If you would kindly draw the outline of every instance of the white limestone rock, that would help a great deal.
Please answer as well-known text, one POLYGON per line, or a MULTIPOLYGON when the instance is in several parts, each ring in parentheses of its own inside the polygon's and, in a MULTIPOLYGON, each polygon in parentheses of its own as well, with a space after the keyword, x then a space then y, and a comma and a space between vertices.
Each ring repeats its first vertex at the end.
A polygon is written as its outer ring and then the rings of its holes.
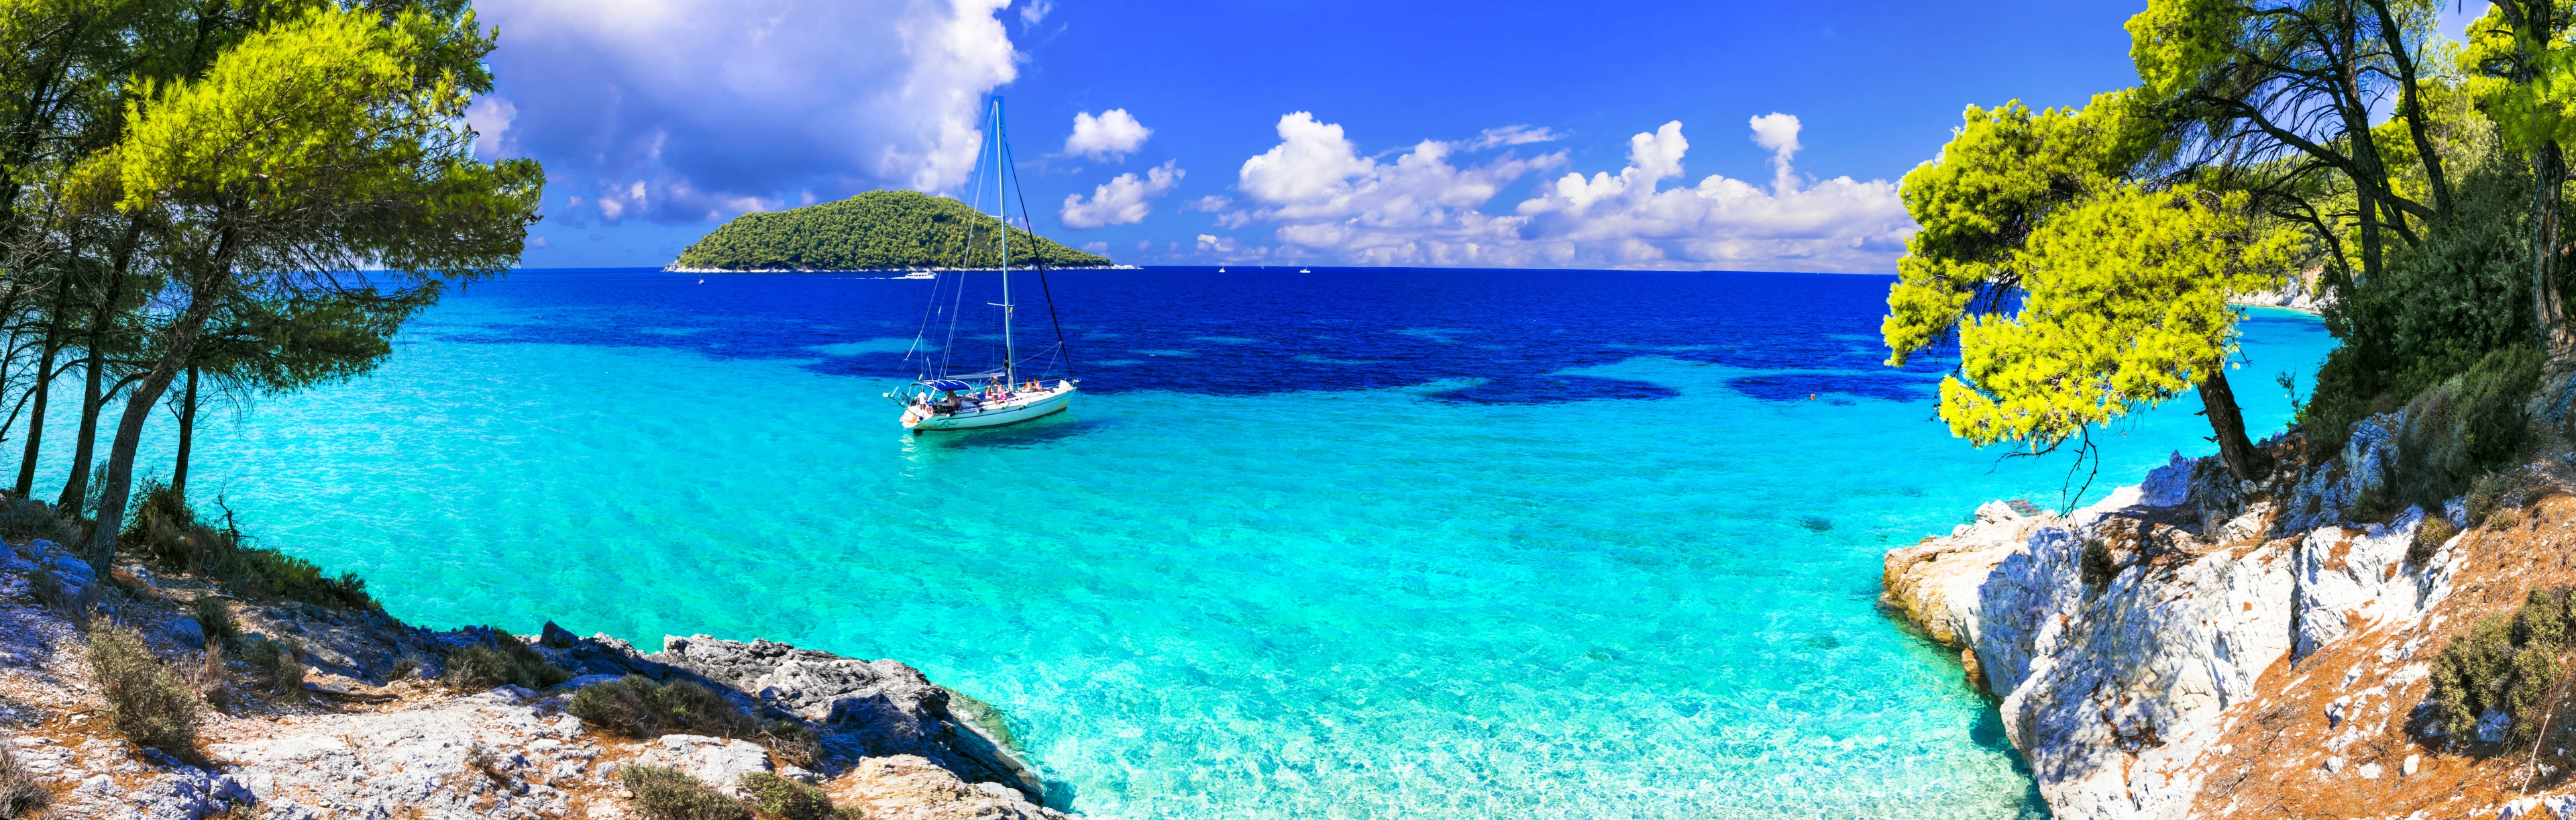
POLYGON ((1066 820, 1074 816, 1035 804, 1015 790, 992 782, 968 784, 946 769, 916 755, 870 757, 821 786, 837 806, 857 809, 869 820, 1066 820))
POLYGON ((2207 549, 2196 554, 2172 545, 2146 545, 2118 564, 2116 575, 2096 589, 2086 589, 2079 566, 2087 544, 2112 533, 2063 526, 2034 533, 2026 550, 2002 561, 1980 592, 1986 630, 1976 648, 1991 686, 2006 694, 2001 710, 2009 738, 2023 751, 2056 815, 2070 819, 2174 816, 2187 809, 2201 783, 2190 762, 2221 732, 2220 718, 2227 707, 2250 696, 2259 673, 2291 650, 2292 562, 2282 541, 2246 549, 2207 549))
POLYGON ((2356 423, 2344 447, 2333 464, 2305 475, 2287 494, 2276 532, 2283 534, 2301 533, 2327 526, 2348 523, 2354 506, 2366 492, 2386 486, 2397 458, 2395 431, 2404 427, 2404 411, 2400 410, 2356 423))
POLYGON ((755 772, 772 772, 774 768, 765 748, 746 740, 730 740, 696 735, 676 734, 659 737, 654 750, 637 759, 637 763, 670 767, 710 784, 729 795, 737 795, 736 784, 741 776, 755 772))
POLYGON ((497 691, 419 709, 342 715, 279 727, 263 736, 210 745, 211 755, 232 765, 234 774, 273 816, 293 816, 312 807, 333 807, 330 815, 381 818, 412 810, 430 819, 558 817, 569 808, 562 790, 526 782, 523 777, 554 768, 559 762, 595 759, 599 750, 581 739, 581 721, 568 715, 553 715, 497 691))
POLYGON ((2003 502, 1989 502, 1979 508, 1976 523, 1958 526, 1949 536, 1890 551, 1883 560, 1883 601, 1903 611, 1935 640, 1950 646, 1973 645, 1979 632, 1977 589, 1998 562, 2019 549, 2030 532, 2055 517, 2051 516, 2023 517, 2003 502))
MULTIPOLYGON (((2448 571, 2414 572, 2404 565, 2407 551, 2426 514, 2419 508, 2410 508, 2388 525, 2367 525, 2357 529, 2326 525, 2309 533, 2301 540, 2297 563, 2298 638, 2294 658, 2304 658, 2341 637, 2397 620, 2416 618, 2449 594, 2448 571)), ((2446 567, 2451 556, 2447 544, 2429 563, 2436 567, 2446 567)))

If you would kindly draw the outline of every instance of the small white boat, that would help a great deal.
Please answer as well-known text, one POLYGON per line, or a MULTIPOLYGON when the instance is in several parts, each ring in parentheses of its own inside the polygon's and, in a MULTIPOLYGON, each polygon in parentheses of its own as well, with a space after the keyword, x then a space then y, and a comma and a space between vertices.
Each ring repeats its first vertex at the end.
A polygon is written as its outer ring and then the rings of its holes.
POLYGON ((1297 273, 1305 274, 1313 272, 1310 269, 1302 268, 1297 273))
MULTIPOLYGON (((1003 185, 1015 178, 1007 168, 1001 99, 995 98, 990 111, 991 146, 979 160, 979 171, 995 179, 996 221, 1002 227, 988 238, 999 253, 999 301, 984 304, 999 309, 1000 341, 997 361, 987 360, 988 370, 967 375, 949 375, 957 329, 955 312, 965 293, 977 235, 971 226, 959 268, 943 276, 935 271, 916 271, 902 278, 935 280, 922 325, 905 359, 922 364, 918 381, 883 395, 901 406, 900 425, 913 433, 998 427, 1041 418, 1068 410, 1078 383, 1067 375, 1071 360, 1050 294, 1045 296, 1046 314, 1053 326, 1055 344, 1024 351, 1015 335, 1014 320, 1017 305, 1012 296, 1010 221, 1003 185), (930 342, 933 322, 947 321, 947 341, 930 342), (1039 374, 1051 370, 1059 374, 1051 383, 1039 374)), ((1038 275, 1042 295, 1048 294, 1042 262, 1032 271, 1038 275)), ((1034 233, 1024 212, 1020 229, 1034 233)), ((980 211, 980 198, 969 206, 980 211)))
POLYGON ((1005 388, 997 380, 980 388, 964 380, 936 379, 919 382, 888 396, 906 404, 901 425, 914 432, 995 427, 1042 418, 1068 409, 1077 386, 1073 380, 1061 379, 1049 384, 1036 380, 1005 388))

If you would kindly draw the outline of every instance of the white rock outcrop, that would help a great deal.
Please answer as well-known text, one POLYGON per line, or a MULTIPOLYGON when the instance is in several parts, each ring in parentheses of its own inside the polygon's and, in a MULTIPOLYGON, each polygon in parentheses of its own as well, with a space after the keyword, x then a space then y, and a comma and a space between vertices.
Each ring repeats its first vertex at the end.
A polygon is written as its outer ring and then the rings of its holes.
POLYGON ((2185 817, 2203 787, 2202 758, 2230 725, 2230 707, 2248 701, 2265 672, 2362 630, 2414 619, 2447 596, 2458 562, 2447 544, 2420 568, 2405 559, 2424 512, 2410 509, 2385 525, 2347 525, 2351 504, 2382 481, 2394 422, 2383 419, 2358 432, 2335 466, 2308 476, 2284 511, 2257 500, 2213 461, 2176 458, 2141 485, 2071 515, 2004 518, 1982 507, 1977 523, 1887 554, 1886 600, 1943 642, 1963 646, 1971 669, 2000 700, 2001 719, 2056 816, 2075 820, 2185 817), (2284 519, 2312 525, 2280 538, 2284 519))

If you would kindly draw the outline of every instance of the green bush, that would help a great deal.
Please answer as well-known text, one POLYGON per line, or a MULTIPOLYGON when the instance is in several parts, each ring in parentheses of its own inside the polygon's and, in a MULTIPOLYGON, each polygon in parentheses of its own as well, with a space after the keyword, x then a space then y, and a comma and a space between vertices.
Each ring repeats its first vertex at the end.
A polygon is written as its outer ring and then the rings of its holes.
POLYGON ((763 728, 750 714, 720 695, 696 683, 685 681, 659 683, 636 674, 618 680, 589 685, 575 691, 565 708, 589 726, 638 738, 652 738, 667 734, 693 734, 726 738, 751 736, 763 728))
POLYGON ((851 815, 836 811, 828 795, 820 789, 805 785, 768 772, 750 772, 741 776, 736 783, 737 789, 761 817, 782 820, 823 820, 851 815))
POLYGON ((64 545, 76 543, 79 531, 76 525, 68 521, 49 504, 28 499, 9 498, 0 500, 0 540, 15 544, 25 544, 32 540, 41 539, 64 545))
POLYGON ((2533 590, 2517 610, 2491 616, 2454 640, 2435 657, 2432 664, 2432 716, 2452 747, 2473 745, 2476 725, 2486 710, 2494 709, 2514 718, 2506 742, 2528 742, 2533 736, 2541 705, 2557 673, 2557 656, 2570 643, 2569 592, 2533 590))
POLYGON ((50 805, 51 793, 15 755, 9 742, 0 742, 0 820, 12 820, 35 817, 50 805))
POLYGON ((210 594, 201 594, 191 603, 191 615, 199 624, 210 642, 228 645, 240 636, 239 623, 232 614, 228 604, 220 597, 210 594))
POLYGON ((751 812, 734 799, 727 797, 711 786, 675 769, 646 765, 629 765, 620 770, 620 781, 632 794, 636 812, 644 820, 751 820, 751 812))
POLYGON ((2449 520, 2438 515, 2427 517, 2415 532, 2405 557, 2405 563, 2421 568, 2426 566, 2442 545, 2460 531, 2449 520))
POLYGON ((281 597, 333 608, 371 609, 379 606, 365 590, 365 581, 348 572, 336 578, 326 577, 318 565, 277 551, 250 545, 246 536, 229 524, 219 529, 202 522, 183 500, 158 478, 145 477, 137 488, 141 499, 120 540, 169 565, 214 576, 239 593, 257 596, 281 597))
POLYGON ((2488 131, 2461 134, 2466 153, 2453 161, 2454 214, 2426 224, 2418 242, 2391 243, 2383 268, 2368 281, 2350 281, 2358 273, 2330 266, 2325 274, 2331 294, 2325 309, 2326 326, 2343 345, 2329 355, 2314 378, 2315 391, 2298 416, 2315 458, 2330 458, 2345 444, 2352 424, 2370 415, 2397 409, 2422 391, 2469 368, 2490 350, 2532 345, 2528 227, 2530 168, 2488 131))
POLYGON ((201 714, 197 697, 180 677, 155 659, 139 632, 124 626, 105 626, 92 630, 85 660, 110 710, 114 730, 136 744, 183 751, 193 744, 201 714))
POLYGON ((810 728, 800 721, 774 719, 763 722, 761 732, 754 740, 771 751, 774 757, 787 764, 810 769, 824 756, 820 740, 810 728))
POLYGON ((446 660, 446 670, 441 680, 450 687, 469 690, 485 690, 508 684, 541 691, 561 684, 573 677, 570 672, 547 662, 541 654, 504 630, 486 627, 486 641, 449 654, 446 660))
POLYGON ((2436 510, 2444 500, 2466 493, 2477 478, 2508 464, 2531 438, 2532 423, 2526 405, 2537 386, 2544 355, 2526 345, 2491 351, 2466 370, 2422 391, 2407 405, 2407 419, 2397 439, 2398 456, 2395 474, 2403 500, 2436 510))
POLYGON ((2472 483, 2470 490, 2464 497, 2464 509, 2469 527, 2481 526, 2506 500, 2512 489, 2512 475, 2506 472, 2493 472, 2480 477, 2472 483))
POLYGON ((2105 586, 2116 578, 2117 570, 2107 543, 2099 539, 2086 541, 2079 562, 2079 577, 2084 586, 2089 589, 2105 586))
POLYGON ((241 652, 241 659, 254 669, 261 683, 273 693, 282 695, 300 689, 307 671, 302 661, 302 647, 290 639, 257 638, 248 642, 241 652))

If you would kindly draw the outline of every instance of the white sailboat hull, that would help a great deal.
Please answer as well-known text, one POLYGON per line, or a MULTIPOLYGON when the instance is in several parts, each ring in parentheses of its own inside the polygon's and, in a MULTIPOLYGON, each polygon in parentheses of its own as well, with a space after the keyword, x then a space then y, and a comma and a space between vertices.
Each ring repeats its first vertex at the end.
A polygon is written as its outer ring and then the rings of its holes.
POLYGON ((997 405, 950 414, 926 414, 919 408, 908 410, 902 418, 903 425, 916 433, 935 430, 953 430, 998 427, 1042 418, 1068 409, 1076 388, 1068 384, 1043 393, 1017 398, 997 405))

